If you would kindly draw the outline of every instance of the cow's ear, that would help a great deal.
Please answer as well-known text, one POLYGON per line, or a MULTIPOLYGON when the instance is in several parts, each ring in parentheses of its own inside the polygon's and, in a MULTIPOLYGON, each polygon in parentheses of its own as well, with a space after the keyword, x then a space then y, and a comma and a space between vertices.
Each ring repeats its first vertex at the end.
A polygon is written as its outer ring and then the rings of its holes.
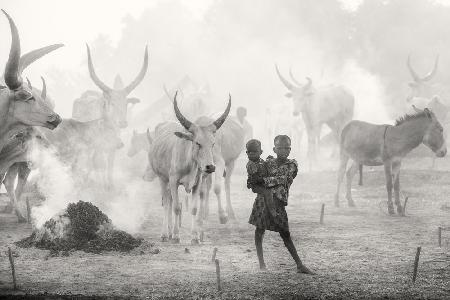
POLYGON ((190 134, 188 134, 180 132, 174 132, 174 133, 177 137, 191 141, 193 140, 193 136, 190 134))
POLYGON ((290 98, 292 97, 292 93, 290 92, 289 92, 285 94, 285 97, 290 98))
POLYGON ((130 103, 134 105, 135 104, 140 103, 140 99, 133 97, 131 98, 127 98, 128 103, 130 103))

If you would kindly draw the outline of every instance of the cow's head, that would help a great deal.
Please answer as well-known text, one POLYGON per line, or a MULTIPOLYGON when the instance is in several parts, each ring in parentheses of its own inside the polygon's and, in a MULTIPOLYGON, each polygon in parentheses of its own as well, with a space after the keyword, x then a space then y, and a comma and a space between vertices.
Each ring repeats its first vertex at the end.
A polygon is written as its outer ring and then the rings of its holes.
POLYGON ((414 70, 411 64, 410 59, 410 55, 408 55, 407 66, 412 77, 413 81, 408 83, 411 90, 406 100, 409 104, 413 98, 418 97, 427 97, 427 98, 431 97, 433 92, 432 87, 428 82, 430 80, 434 77, 437 71, 438 64, 439 60, 439 55, 436 56, 435 63, 433 68, 426 76, 420 77, 414 70))
POLYGON ((145 49, 144 61, 140 72, 133 82, 131 82, 128 86, 124 87, 116 77, 116 82, 114 88, 110 88, 99 79, 95 72, 93 65, 89 47, 87 44, 88 65, 90 76, 93 81, 102 91, 107 104, 106 109, 110 117, 119 128, 123 128, 127 127, 127 112, 128 104, 135 104, 140 102, 140 100, 136 98, 129 98, 128 95, 138 86, 145 76, 148 66, 148 52, 147 45, 145 49))
POLYGON ((312 81, 310 77, 306 77, 307 82, 304 84, 299 83, 293 76, 291 70, 290 73, 292 79, 295 84, 290 82, 281 75, 278 69, 277 65, 275 65, 278 76, 281 81, 286 87, 290 91, 284 95, 289 98, 292 98, 294 106, 293 115, 298 116, 302 112, 306 110, 309 103, 314 94, 314 89, 312 85, 312 81))
POLYGON ((153 141, 149 129, 147 129, 147 131, 144 136, 143 134, 139 134, 136 130, 133 130, 133 134, 130 142, 130 146, 127 155, 130 157, 132 157, 138 153, 142 150, 148 150, 153 141))
POLYGON ((178 107, 176 98, 177 94, 176 92, 173 103, 175 114, 180 124, 189 132, 175 132, 175 136, 191 141, 192 145, 193 156, 202 172, 211 173, 215 171, 215 168, 213 160, 213 147, 215 143, 215 134, 225 121, 229 113, 231 106, 231 96, 230 94, 227 107, 223 114, 216 120, 209 125, 203 126, 198 125, 190 121, 182 115, 178 107))
POLYGON ((17 28, 12 19, 6 12, 2 10, 8 19, 10 26, 12 37, 10 52, 8 61, 5 66, 4 77, 6 87, 1 87, 0 92, 0 125, 4 128, 11 126, 40 126, 53 129, 61 122, 60 116, 54 112, 51 106, 45 99, 46 98, 45 81, 44 87, 41 93, 24 83, 21 75, 23 70, 32 63, 46 54, 63 46, 62 44, 56 44, 38 49, 21 56, 20 40, 17 28))

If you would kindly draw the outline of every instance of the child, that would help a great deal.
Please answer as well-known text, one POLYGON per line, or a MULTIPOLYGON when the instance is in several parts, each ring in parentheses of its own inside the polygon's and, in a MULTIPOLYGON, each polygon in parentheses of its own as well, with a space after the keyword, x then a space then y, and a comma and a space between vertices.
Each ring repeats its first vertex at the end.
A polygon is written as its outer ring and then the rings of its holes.
MULTIPOLYGON (((289 137, 285 135, 279 135, 275 137, 273 151, 277 154, 277 159, 270 156, 266 159, 265 166, 268 174, 260 179, 257 175, 253 180, 249 182, 249 186, 255 193, 262 186, 268 188, 271 192, 275 214, 270 213, 265 207, 266 206, 264 196, 258 192, 250 218, 249 223, 256 226, 255 235, 255 242, 257 254, 260 266, 263 271, 266 267, 263 256, 262 241, 265 230, 278 231, 284 243, 297 265, 297 272, 309 274, 314 274, 301 261, 298 255, 294 244, 290 236, 287 213, 284 206, 287 206, 288 196, 290 186, 298 171, 297 162, 293 159, 288 159, 291 150, 290 146, 291 142, 289 137)), ((249 158, 254 158, 252 153, 249 158)))
POLYGON ((276 217, 276 212, 274 207, 273 202, 272 192, 264 186, 264 182, 263 178, 268 175, 267 169, 264 161, 260 157, 262 153, 261 146, 261 141, 254 139, 252 139, 247 142, 246 147, 246 152, 249 160, 246 166, 248 176, 247 183, 247 188, 252 189, 252 191, 258 194, 262 194, 264 199, 264 207, 260 207, 263 211, 267 206, 268 211, 272 216, 276 217))

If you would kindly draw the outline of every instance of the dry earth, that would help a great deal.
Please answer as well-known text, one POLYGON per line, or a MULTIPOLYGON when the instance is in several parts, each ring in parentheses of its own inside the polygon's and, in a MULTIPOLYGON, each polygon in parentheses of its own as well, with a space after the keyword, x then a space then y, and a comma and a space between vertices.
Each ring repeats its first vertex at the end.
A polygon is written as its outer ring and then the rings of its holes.
POLYGON ((401 179, 404 196, 409 196, 405 217, 386 215, 384 176, 381 168, 366 169, 364 187, 354 186, 354 199, 358 207, 350 209, 341 196, 341 208, 333 207, 336 171, 300 172, 292 187, 288 210, 291 232, 301 257, 308 266, 317 272, 316 276, 300 275, 295 272, 295 266, 277 233, 267 232, 263 243, 268 271, 259 272, 254 245, 254 228, 247 223, 254 197, 244 186, 245 180, 241 164, 232 180, 232 199, 239 222, 220 225, 215 211, 217 207, 214 194, 211 201, 211 213, 205 234, 205 243, 194 246, 190 244, 189 215, 184 212, 180 244, 164 243, 159 241, 162 211, 157 184, 143 183, 141 194, 154 203, 138 235, 144 238, 147 243, 130 253, 104 253, 100 255, 74 251, 68 256, 51 257, 47 250, 16 248, 12 243, 32 233, 30 225, 17 223, 12 215, 0 214, 0 295, 19 298, 29 294, 44 298, 97 297, 168 299, 267 299, 398 298, 410 299, 421 298, 450 299, 450 230, 443 232, 442 249, 437 246, 437 227, 450 227, 449 193, 450 189, 450 159, 438 160, 436 170, 427 169, 429 161, 405 161, 401 179), (10 267, 6 252, 8 245, 14 248, 19 291, 13 291, 10 267), (220 261, 222 292, 217 292, 215 265, 210 261, 214 246, 218 248, 217 257, 220 261), (411 281, 415 254, 418 246, 422 247, 416 283, 411 281), (318 224, 321 204, 325 202, 325 220, 323 225, 318 224), (155 243, 162 251, 155 255, 149 243, 155 243))

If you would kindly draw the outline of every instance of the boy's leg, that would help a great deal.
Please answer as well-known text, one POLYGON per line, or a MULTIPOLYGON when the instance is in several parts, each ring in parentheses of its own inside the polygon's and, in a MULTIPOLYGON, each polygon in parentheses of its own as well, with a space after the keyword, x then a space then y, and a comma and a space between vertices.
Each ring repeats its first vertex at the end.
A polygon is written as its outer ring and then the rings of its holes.
POLYGON ((264 263, 263 253, 262 242, 265 230, 260 228, 256 228, 255 233, 255 241, 256 249, 260 267, 260 269, 265 270, 266 268, 265 261, 264 263))
POLYGON ((311 275, 315 274, 315 273, 308 269, 301 261, 299 257, 294 244, 291 238, 290 233, 289 231, 283 231, 285 232, 280 232, 280 236, 281 236, 286 247, 290 253, 297 265, 297 272, 300 273, 311 274, 311 275))

